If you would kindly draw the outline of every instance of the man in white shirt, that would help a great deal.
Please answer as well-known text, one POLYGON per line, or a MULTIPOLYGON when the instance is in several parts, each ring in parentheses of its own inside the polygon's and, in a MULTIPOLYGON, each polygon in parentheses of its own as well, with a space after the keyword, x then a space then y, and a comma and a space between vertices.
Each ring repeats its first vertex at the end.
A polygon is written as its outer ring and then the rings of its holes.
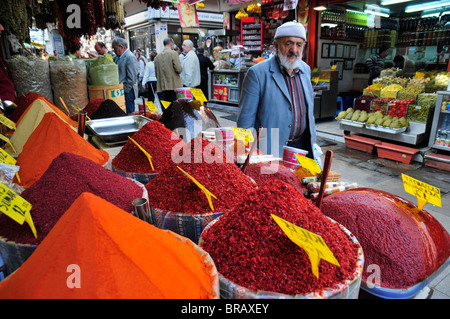
POLYGON ((198 58, 196 54, 193 50, 193 42, 190 40, 184 40, 182 47, 182 54, 185 56, 182 60, 182 71, 180 75, 181 77, 182 83, 184 87, 189 87, 194 88, 200 85, 201 81, 200 66, 198 58))

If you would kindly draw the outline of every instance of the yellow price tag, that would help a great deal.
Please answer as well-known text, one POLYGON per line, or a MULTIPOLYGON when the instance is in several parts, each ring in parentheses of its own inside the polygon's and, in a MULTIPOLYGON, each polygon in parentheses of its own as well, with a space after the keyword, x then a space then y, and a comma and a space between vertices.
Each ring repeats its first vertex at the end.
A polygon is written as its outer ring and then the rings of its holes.
POLYGON ((154 170, 154 168, 152 162, 152 156, 144 149, 134 140, 130 137, 127 137, 146 155, 146 156, 148 159, 152 170, 154 170))
POLYGON ((340 267, 339 263, 321 236, 304 229, 285 220, 275 215, 271 214, 272 217, 289 239, 303 249, 304 249, 310 259, 312 272, 316 278, 319 278, 319 271, 318 266, 321 258, 332 264, 340 267))
POLYGON ((213 206, 211 197, 212 197, 216 199, 218 198, 208 190, 193 177, 178 166, 177 165, 178 169, 179 169, 186 175, 202 190, 206 196, 210 207, 212 211, 214 211, 214 207, 213 206))
POLYGON ((17 161, 16 160, 15 158, 14 158, 5 151, 4 150, 0 148, 0 162, 3 163, 11 165, 15 165, 17 161))
POLYGON ((31 217, 30 211, 32 207, 32 205, 24 199, 4 185, 5 184, 0 183, 0 211, 21 225, 25 222, 29 225, 36 239, 37 237, 37 232, 31 217))
POLYGON ((300 155, 298 154, 294 154, 298 161, 301 166, 306 169, 312 174, 315 176, 316 175, 322 171, 316 161, 305 156, 300 155))
POLYGON ((332 67, 332 70, 336 70, 337 66, 338 65, 333 64, 335 65, 332 65, 331 69, 332 67))
POLYGON ((164 101, 162 100, 160 101, 164 108, 166 109, 170 106, 171 102, 167 101, 164 101))
POLYGON ((0 135, 0 139, 1 139, 10 145, 14 153, 16 153, 16 151, 10 140, 10 139, 5 136, 1 134, 0 135))
POLYGON ((157 108, 153 101, 146 101, 145 103, 149 111, 153 112, 157 112, 157 108))
POLYGON ((201 102, 207 102, 207 100, 202 90, 197 88, 191 88, 191 91, 195 99, 201 102))
POLYGON ((0 114, 0 123, 4 124, 6 126, 11 129, 16 130, 16 126, 14 122, 4 116, 5 115, 0 114))
POLYGON ((430 185, 408 176, 402 173, 402 178, 404 186, 405 191, 410 194, 415 196, 418 201, 418 209, 422 210, 426 203, 428 202, 441 208, 441 200, 440 189, 430 185))
POLYGON ((248 143, 249 142, 254 142, 254 138, 252 133, 250 129, 246 129, 234 127, 230 127, 233 131, 235 138, 244 142, 246 146, 248 143))

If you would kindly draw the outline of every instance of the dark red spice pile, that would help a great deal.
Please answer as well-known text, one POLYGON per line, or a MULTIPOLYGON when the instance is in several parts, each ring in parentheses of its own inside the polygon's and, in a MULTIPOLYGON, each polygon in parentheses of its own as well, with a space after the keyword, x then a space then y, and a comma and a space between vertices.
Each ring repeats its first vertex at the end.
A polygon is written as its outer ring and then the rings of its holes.
POLYGON ((122 149, 112 162, 112 166, 122 171, 136 173, 145 173, 160 172, 165 170, 173 164, 171 157, 171 153, 175 146, 183 147, 186 144, 180 137, 157 121, 151 121, 144 125, 140 130, 133 134, 132 138, 152 156, 152 161, 155 171, 152 171, 150 164, 145 154, 130 140, 124 145, 122 149))
MULTIPOLYGON (((101 103, 106 100, 100 98, 96 98, 98 99, 93 99, 89 101, 87 105, 82 109, 85 111, 86 111, 88 117, 91 118, 91 117, 95 111, 99 108, 101 103)), ((73 114, 75 115, 71 115, 70 118, 75 121, 78 121, 78 114, 73 114)))
POLYGON ((245 173, 249 176, 259 185, 261 185, 266 182, 274 179, 278 179, 283 181, 293 186, 302 194, 307 190, 299 180, 293 169, 290 168, 282 162, 266 162, 264 163, 260 163, 252 164, 248 166, 245 173))
POLYGON ((446 230, 433 232, 429 227, 427 218, 420 218, 420 225, 404 211, 406 207, 397 199, 392 199, 378 191, 367 189, 356 189, 335 194, 325 197, 321 205, 323 213, 341 223, 355 235, 363 248, 365 259, 363 277, 365 281, 374 271, 367 271, 367 267, 374 264, 380 266, 380 286, 390 288, 404 288, 409 287, 425 279, 441 265, 449 256, 449 240, 448 233, 445 239, 440 242, 446 249, 440 250, 440 245, 435 242, 430 244, 429 241, 434 241, 436 233, 441 234, 446 230), (436 264, 437 254, 444 257, 442 261, 436 264), (429 250, 434 250, 431 254, 429 250))
POLYGON ((15 100, 15 104, 17 105, 16 109, 9 115, 9 119, 14 122, 17 122, 21 116, 31 104, 34 101, 38 98, 45 98, 41 95, 37 93, 31 92, 29 92, 29 93, 21 95, 15 100))
POLYGON ((31 215, 39 238, 35 238, 27 225, 20 225, 5 215, 0 214, 0 236, 15 242, 25 244, 39 244, 53 227, 59 219, 82 192, 90 192, 106 200, 128 212, 133 211, 132 200, 142 197, 143 189, 131 180, 121 176, 82 156, 64 152, 54 159, 42 177, 29 188, 22 192, 21 196, 32 204, 31 215))
MULTIPOLYGON (((217 146, 197 136, 188 143, 185 149, 180 149, 178 153, 184 160, 178 165, 218 198, 212 200, 214 212, 228 212, 256 188, 256 184, 249 179, 234 163, 226 163, 226 156, 217 146)), ((149 202, 153 207, 176 213, 199 214, 211 213, 211 209, 204 193, 183 173, 175 165, 171 165, 169 169, 152 180, 146 185, 149 195, 149 202)))
POLYGON ((336 283, 348 279, 353 279, 356 263, 358 246, 347 237, 338 226, 325 217, 316 206, 306 199, 293 186, 278 180, 273 180, 264 184, 251 194, 230 212, 221 216, 217 222, 202 235, 201 247, 211 255, 219 272, 226 278, 241 286, 254 290, 272 291, 290 295, 312 292, 328 287, 333 288, 336 283), (319 280, 312 274, 310 262, 306 252, 291 241, 282 231, 270 215, 274 214, 296 225, 322 236, 324 240, 340 264, 340 268, 323 260, 319 264, 319 280))

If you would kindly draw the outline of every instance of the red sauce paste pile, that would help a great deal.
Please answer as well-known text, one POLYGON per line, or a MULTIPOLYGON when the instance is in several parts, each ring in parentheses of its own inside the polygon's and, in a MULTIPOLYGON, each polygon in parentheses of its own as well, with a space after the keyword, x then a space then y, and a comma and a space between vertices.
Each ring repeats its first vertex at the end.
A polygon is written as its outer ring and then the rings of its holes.
POLYGON ((159 174, 146 185, 149 195, 149 202, 153 207, 176 213, 199 214, 211 213, 211 209, 203 191, 175 166, 177 165, 193 177, 208 190, 218 198, 212 198, 214 212, 226 212, 230 210, 257 187, 235 164, 226 162, 226 156, 216 145, 197 136, 183 148, 177 150, 180 163, 170 166, 168 170, 159 174))
POLYGON ((183 147, 186 143, 176 134, 157 121, 151 121, 143 126, 140 130, 133 134, 132 138, 144 149, 152 156, 153 171, 145 154, 130 140, 125 144, 119 154, 112 160, 112 166, 122 171, 136 173, 150 173, 163 171, 173 164, 171 157, 171 153, 175 146, 179 147, 183 147))
POLYGON ((49 167, 39 180, 23 192, 21 196, 32 205, 31 215, 39 237, 34 237, 28 225, 20 225, 5 215, 0 214, 0 236, 21 244, 39 244, 45 237, 64 213, 82 192, 90 192, 106 200, 124 210, 130 212, 134 210, 132 203, 134 199, 142 197, 143 189, 131 180, 121 176, 84 157, 75 154, 64 152, 54 159, 49 167))
POLYGON ((202 235, 201 247, 211 255, 218 270, 224 277, 239 285, 255 291, 259 290, 276 292, 291 295, 306 293, 328 288, 334 288, 337 283, 347 279, 353 279, 356 266, 358 248, 338 226, 323 215, 318 208, 305 198, 292 186, 279 180, 274 180, 266 183, 261 186, 230 212, 221 216, 219 220, 202 235), (323 260, 319 264, 319 280, 312 274, 310 261, 305 251, 291 241, 283 232, 270 215, 275 215, 321 236, 340 264, 340 268, 323 260))
POLYGON ((368 276, 375 275, 373 270, 367 270, 369 265, 379 265, 380 285, 387 288, 404 288, 409 287, 425 279, 441 265, 450 255, 450 239, 448 233, 437 222, 433 222, 434 227, 423 230, 430 222, 429 214, 420 211, 420 223, 412 217, 410 209, 394 198, 390 199, 388 194, 380 191, 372 192, 369 188, 338 193, 325 197, 321 206, 322 212, 343 225, 353 233, 363 248, 365 260, 364 265, 363 280, 367 280, 368 276))

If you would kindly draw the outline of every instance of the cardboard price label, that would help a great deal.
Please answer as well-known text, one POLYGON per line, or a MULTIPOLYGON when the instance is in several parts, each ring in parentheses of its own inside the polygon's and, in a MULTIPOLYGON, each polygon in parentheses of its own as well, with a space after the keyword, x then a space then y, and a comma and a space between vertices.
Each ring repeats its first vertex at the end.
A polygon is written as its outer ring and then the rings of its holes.
POLYGON ((144 149, 133 139, 131 137, 127 137, 146 155, 146 156, 148 160, 151 167, 152 171, 154 171, 154 167, 152 163, 152 156, 144 149))
POLYGON ((156 106, 153 101, 146 101, 145 103, 149 111, 153 112, 157 112, 158 111, 156 106))
POLYGON ((318 266, 321 258, 332 264, 340 267, 339 263, 320 235, 318 235, 300 227, 289 222, 275 215, 271 214, 272 217, 279 226, 292 242, 293 242, 303 249, 304 249, 310 259, 312 272, 316 278, 319 278, 319 271, 318 266))
POLYGON ((191 88, 191 91, 195 100, 197 100, 201 102, 207 102, 207 100, 202 90, 197 88, 191 88))
POLYGON ((0 148, 0 162, 3 163, 11 165, 15 165, 17 161, 16 160, 15 158, 14 158, 5 151, 4 150, 0 148))
POLYGON ((24 199, 4 185, 5 184, 0 183, 0 211, 21 225, 25 222, 29 225, 32 231, 36 239, 37 237, 37 233, 33 222, 30 213, 32 205, 24 199))
POLYGON ((166 109, 170 106, 171 102, 162 100, 160 101, 164 108, 166 109))
POLYGON ((410 194, 415 196, 418 201, 418 209, 422 210, 426 203, 428 202, 441 208, 441 200, 440 189, 403 174, 402 173, 402 178, 404 186, 405 191, 410 194))
POLYGON ((294 154, 298 161, 301 166, 309 171, 311 174, 316 175, 322 171, 316 161, 305 156, 300 155, 298 154, 294 154))
POLYGON ((247 146, 248 142, 254 142, 254 138, 252 133, 250 129, 246 129, 234 127, 231 127, 232 130, 236 139, 239 140, 243 141, 247 146))
POLYGON ((201 184, 193 177, 178 166, 177 166, 180 171, 181 171, 188 177, 203 191, 206 196, 210 207, 212 211, 214 211, 214 207, 213 206, 211 197, 212 197, 216 199, 218 198, 213 194, 201 184))
POLYGON ((4 116, 5 115, 0 114, 0 123, 4 124, 6 126, 11 129, 16 130, 16 126, 14 122, 4 116))
POLYGON ((0 139, 1 139, 10 145, 14 153, 16 153, 16 151, 10 140, 10 139, 5 136, 1 134, 0 135, 0 139))

